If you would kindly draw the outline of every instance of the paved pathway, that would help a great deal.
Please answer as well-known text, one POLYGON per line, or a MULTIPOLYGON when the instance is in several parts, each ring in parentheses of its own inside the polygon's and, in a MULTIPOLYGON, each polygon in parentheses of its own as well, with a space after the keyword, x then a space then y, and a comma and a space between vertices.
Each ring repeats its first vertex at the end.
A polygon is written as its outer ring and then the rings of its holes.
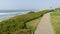
POLYGON ((54 31, 52 25, 50 21, 50 13, 45 14, 42 18, 42 19, 38 25, 36 30, 35 33, 36 34, 54 34, 54 31))

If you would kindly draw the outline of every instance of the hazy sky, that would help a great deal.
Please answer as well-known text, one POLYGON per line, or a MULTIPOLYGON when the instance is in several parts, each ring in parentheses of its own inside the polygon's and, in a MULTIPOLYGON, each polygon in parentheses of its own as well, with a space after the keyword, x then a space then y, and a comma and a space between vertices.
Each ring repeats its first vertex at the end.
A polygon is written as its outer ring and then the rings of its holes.
POLYGON ((49 9, 51 5, 53 8, 60 7, 60 0, 0 0, 0 10, 4 10, 11 9, 21 9, 19 10, 24 9, 41 9, 39 10, 44 9, 49 9))

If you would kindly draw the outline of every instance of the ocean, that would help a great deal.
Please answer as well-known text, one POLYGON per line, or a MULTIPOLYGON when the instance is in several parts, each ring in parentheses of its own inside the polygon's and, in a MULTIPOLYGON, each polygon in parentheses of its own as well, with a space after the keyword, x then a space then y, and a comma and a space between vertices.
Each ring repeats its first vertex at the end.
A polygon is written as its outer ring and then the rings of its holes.
POLYGON ((7 19, 5 18, 15 17, 13 16, 24 14, 29 12, 29 10, 0 10, 0 20, 7 19))

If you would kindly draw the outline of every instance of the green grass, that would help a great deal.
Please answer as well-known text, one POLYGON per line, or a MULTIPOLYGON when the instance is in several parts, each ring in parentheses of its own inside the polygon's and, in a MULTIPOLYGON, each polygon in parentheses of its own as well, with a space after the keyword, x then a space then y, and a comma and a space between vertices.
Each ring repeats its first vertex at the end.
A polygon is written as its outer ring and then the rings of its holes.
POLYGON ((0 23, 0 34, 8 34, 19 33, 18 31, 21 29, 25 28, 26 27, 25 24, 30 21, 34 20, 42 16, 41 15, 40 13, 27 13, 29 14, 19 15, 14 17, 3 21, 1 22, 0 23))
POLYGON ((29 30, 34 31, 35 30, 37 25, 39 22, 41 17, 46 13, 50 12, 50 10, 45 10, 43 11, 35 12, 31 12, 26 14, 15 16, 11 18, 4 20, 1 22, 0 23, 0 34, 15 34, 19 33, 20 29, 31 29, 29 30), (27 23, 27 27, 26 25, 27 23), (38 20, 38 18, 39 18, 39 19, 38 20), (35 19, 36 19, 36 20, 35 21, 35 19))
POLYGON ((31 30, 33 33, 35 31, 37 26, 41 19, 41 16, 40 18, 33 20, 27 23, 27 28, 31 30))
POLYGON ((52 24, 54 28, 56 34, 60 34, 60 12, 52 12, 51 14, 51 18, 52 24))

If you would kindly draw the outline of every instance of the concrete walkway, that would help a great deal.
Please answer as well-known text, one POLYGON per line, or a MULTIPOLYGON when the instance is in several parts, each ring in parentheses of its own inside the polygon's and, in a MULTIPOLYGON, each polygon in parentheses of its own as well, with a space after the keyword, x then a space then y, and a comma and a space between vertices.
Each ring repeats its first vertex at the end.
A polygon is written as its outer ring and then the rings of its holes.
POLYGON ((50 13, 45 14, 42 18, 42 19, 38 25, 36 30, 35 33, 36 34, 54 34, 54 31, 52 25, 50 21, 50 13))

